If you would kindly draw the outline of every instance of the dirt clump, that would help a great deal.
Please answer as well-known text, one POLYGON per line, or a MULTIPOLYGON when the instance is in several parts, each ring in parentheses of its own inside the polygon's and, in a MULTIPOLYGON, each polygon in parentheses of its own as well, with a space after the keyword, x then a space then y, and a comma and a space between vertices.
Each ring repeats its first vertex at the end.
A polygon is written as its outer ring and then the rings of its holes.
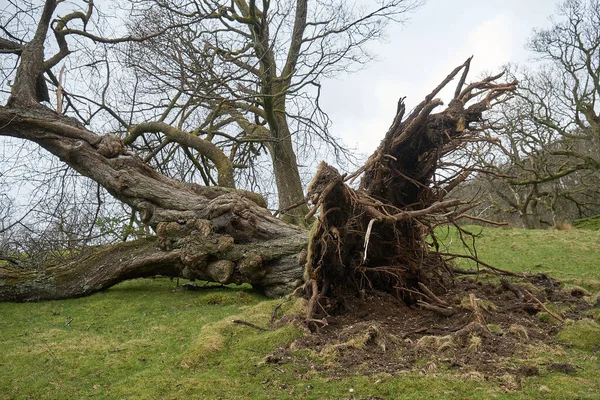
POLYGON ((577 372, 577 370, 575 366, 571 364, 562 362, 554 362, 556 363, 552 363, 547 366, 547 370, 553 372, 558 372, 566 374, 573 374, 577 372))

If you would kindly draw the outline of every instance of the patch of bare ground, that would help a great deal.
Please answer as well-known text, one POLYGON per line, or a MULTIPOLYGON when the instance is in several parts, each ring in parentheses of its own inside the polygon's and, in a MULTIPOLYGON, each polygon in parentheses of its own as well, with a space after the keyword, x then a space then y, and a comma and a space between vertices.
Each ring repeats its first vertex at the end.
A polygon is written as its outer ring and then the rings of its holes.
POLYGON ((497 379, 515 387, 522 377, 540 374, 540 369, 571 372, 573 368, 536 365, 525 357, 534 348, 557 348, 556 335, 566 319, 580 319, 581 313, 591 307, 578 292, 562 288, 559 282, 544 275, 538 275, 526 279, 479 280, 471 277, 455 280, 445 294, 435 296, 444 306, 439 309, 426 309, 417 304, 407 305, 390 294, 380 293, 347 298, 337 306, 335 315, 325 315, 328 324, 298 339, 288 347, 278 349, 265 360, 269 363, 308 363, 310 368, 325 372, 334 379, 356 374, 392 376, 405 371, 414 371, 427 373, 452 372, 470 379, 497 379))

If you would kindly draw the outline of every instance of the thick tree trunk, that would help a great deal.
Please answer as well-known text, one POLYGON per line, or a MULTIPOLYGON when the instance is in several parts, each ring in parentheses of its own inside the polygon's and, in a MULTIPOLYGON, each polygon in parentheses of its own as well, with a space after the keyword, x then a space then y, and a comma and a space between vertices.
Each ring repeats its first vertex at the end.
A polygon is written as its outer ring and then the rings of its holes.
MULTIPOLYGON (((278 297, 288 293, 300 285, 305 262, 307 237, 304 233, 292 236, 250 244, 234 244, 228 236, 205 236, 199 231, 181 239, 178 247, 167 250, 158 246, 161 241, 172 241, 174 237, 150 238, 99 248, 86 249, 71 262, 39 269, 24 269, 13 266, 0 267, 0 301, 33 301, 59 299, 83 296, 105 289, 125 280, 159 275, 204 280, 226 284, 233 283, 239 284, 248 283, 269 297, 278 297)), ((198 226, 197 220, 190 223, 198 226)))
POLYGON ((232 189, 185 184, 159 174, 135 155, 127 154, 120 147, 106 153, 106 141, 114 141, 112 136, 98 136, 69 119, 40 106, 26 108, 0 107, 0 135, 7 135, 36 142, 80 173, 101 184, 115 197, 139 211, 143 220, 157 231, 158 236, 153 247, 147 243, 141 247, 117 247, 118 252, 127 262, 114 266, 113 272, 116 276, 110 278, 111 254, 102 252, 86 257, 83 261, 29 271, 4 268, 0 271, 0 299, 25 300, 68 297, 86 294, 114 284, 121 280, 156 273, 193 279, 205 279, 225 283, 249 283, 269 296, 279 296, 292 290, 302 283, 304 260, 303 250, 307 245, 307 232, 302 228, 288 224, 272 216, 265 206, 264 200, 256 194, 232 189), (128 249, 134 252, 144 249, 150 253, 134 260, 125 255, 128 249), (155 271, 150 266, 153 258, 159 263, 155 271))
POLYGON ((305 216, 308 212, 308 206, 304 203, 295 207, 304 197, 302 183, 300 177, 295 153, 293 149, 290 131, 285 116, 281 115, 278 119, 278 137, 271 146, 271 152, 278 195, 279 205, 279 209, 283 211, 282 219, 286 222, 304 226, 306 226, 305 216))
MULTIPOLYGON (((300 178, 296 155, 293 147, 292 136, 285 111, 285 96, 276 100, 274 106, 275 110, 268 120, 269 126, 273 140, 269 147, 272 161, 278 196, 279 209, 282 210, 282 219, 286 222, 302 226, 307 226, 305 216, 308 212, 308 206, 302 200, 304 196, 303 186, 300 178)), ((277 86, 277 93, 283 93, 284 87, 277 86)))

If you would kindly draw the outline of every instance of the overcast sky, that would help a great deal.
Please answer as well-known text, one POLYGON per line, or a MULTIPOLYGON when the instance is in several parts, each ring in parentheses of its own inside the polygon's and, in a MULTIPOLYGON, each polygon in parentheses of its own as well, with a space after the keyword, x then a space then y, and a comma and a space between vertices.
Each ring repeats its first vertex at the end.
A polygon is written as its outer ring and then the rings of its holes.
MULTIPOLYGON (((549 17, 555 11, 555 0, 428 0, 424 6, 416 10, 405 25, 390 25, 387 42, 374 45, 371 49, 378 59, 361 72, 323 81, 321 105, 331 118, 333 135, 342 139, 347 146, 353 147, 366 156, 373 152, 383 137, 393 118, 399 97, 405 96, 408 110, 418 103, 452 70, 473 54, 470 79, 474 80, 485 71, 499 72, 502 66, 508 62, 525 63, 531 56, 524 47, 534 28, 549 26, 549 17)), ((19 197, 18 188, 12 188, 15 193, 19 197)))
POLYGON ((470 80, 474 80, 486 71, 498 73, 507 62, 523 64, 533 57, 524 47, 534 28, 541 28, 549 26, 549 17, 554 13, 556 2, 552 0, 429 0, 424 6, 415 11, 410 20, 403 26, 390 26, 387 42, 372 47, 379 60, 358 73, 323 82, 322 106, 333 121, 332 131, 335 136, 342 138, 347 145, 355 147, 362 153, 371 154, 382 139, 393 118, 399 97, 405 96, 408 110, 416 105, 454 68, 473 55, 470 80))

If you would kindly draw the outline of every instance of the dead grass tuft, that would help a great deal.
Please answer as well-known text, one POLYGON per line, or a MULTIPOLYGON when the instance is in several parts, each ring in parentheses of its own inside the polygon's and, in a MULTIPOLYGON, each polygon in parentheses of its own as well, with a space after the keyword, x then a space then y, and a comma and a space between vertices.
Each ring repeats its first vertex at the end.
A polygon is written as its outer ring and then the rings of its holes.
POLYGON ((446 350, 455 348, 456 346, 454 339, 452 335, 439 336, 427 335, 429 336, 424 336, 417 341, 415 345, 416 348, 425 349, 429 350, 429 351, 433 350, 437 352, 442 352, 446 350))
POLYGON ((190 352, 184 359, 181 364, 185 368, 192 368, 199 365, 211 355, 223 349, 226 342, 226 331, 232 329, 233 323, 230 321, 235 318, 230 317, 225 320, 220 321, 203 326, 198 336, 192 343, 190 352))
POLYGON ((508 332, 511 334, 527 340, 529 339, 529 335, 526 328, 523 326, 518 324, 514 324, 509 327, 508 332))
POLYGON ((559 222, 554 225, 554 227, 556 230, 565 231, 572 231, 574 228, 572 224, 568 222, 559 222))
POLYGON ((481 337, 474 335, 469 338, 469 342, 468 349, 473 352, 479 352, 481 348, 482 342, 482 341, 481 337))

